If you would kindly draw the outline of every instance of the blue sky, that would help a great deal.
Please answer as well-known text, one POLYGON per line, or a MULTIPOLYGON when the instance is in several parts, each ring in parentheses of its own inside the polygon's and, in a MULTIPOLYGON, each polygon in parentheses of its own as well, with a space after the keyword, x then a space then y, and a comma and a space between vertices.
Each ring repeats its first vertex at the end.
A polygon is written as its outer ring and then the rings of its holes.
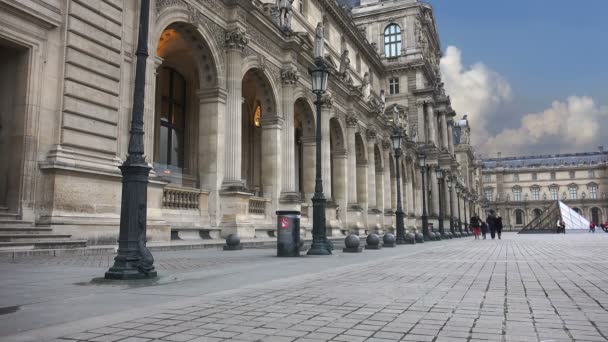
MULTIPOLYGON (((608 0, 567 1, 563 0, 428 0, 434 7, 444 52, 448 46, 455 46, 461 51, 462 64, 465 69, 479 62, 500 75, 511 86, 512 94, 509 100, 496 107, 494 115, 501 120, 494 120, 485 128, 491 133, 500 133, 504 127, 517 128, 520 124, 520 120, 525 114, 541 112, 551 107, 553 101, 566 102, 570 96, 590 96, 598 106, 608 105, 608 18, 608 0)), ((540 153, 551 147, 551 143, 544 141, 537 146, 540 153)), ((596 146, 582 144, 579 148, 595 149, 596 146)), ((537 151, 532 147, 530 152, 537 151)))

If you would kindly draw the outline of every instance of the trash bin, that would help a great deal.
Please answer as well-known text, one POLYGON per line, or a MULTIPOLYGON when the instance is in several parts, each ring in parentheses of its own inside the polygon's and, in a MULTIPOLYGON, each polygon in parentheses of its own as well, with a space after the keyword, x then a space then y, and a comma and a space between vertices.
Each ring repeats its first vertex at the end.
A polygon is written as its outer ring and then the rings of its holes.
POLYGON ((300 255, 299 247, 300 241, 300 211, 277 211, 277 257, 299 257, 300 255))

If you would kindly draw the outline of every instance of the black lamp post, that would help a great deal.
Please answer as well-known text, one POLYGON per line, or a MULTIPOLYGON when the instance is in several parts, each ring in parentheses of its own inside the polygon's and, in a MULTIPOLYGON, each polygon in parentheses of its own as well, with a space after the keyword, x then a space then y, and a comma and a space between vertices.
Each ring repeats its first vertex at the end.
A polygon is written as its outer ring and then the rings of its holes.
POLYGON ((438 226, 440 238, 445 238, 447 237, 445 233, 444 226, 444 218, 442 198, 443 190, 442 182, 443 184, 444 173, 441 168, 437 167, 435 170, 436 176, 438 183, 439 213, 438 222, 438 226))
MULTIPOLYGON (((469 199, 469 197, 465 189, 465 192, 463 192, 463 202, 464 220, 465 230, 469 235, 469 224, 467 212, 467 203, 469 199)), ((470 210, 470 205, 469 208, 470 210)))
POLYGON ((322 57, 315 60, 315 68, 311 70, 312 86, 312 91, 316 96, 316 102, 315 102, 317 114, 316 131, 316 166, 315 193, 312 199, 313 205, 313 239, 311 247, 307 254, 310 255, 328 255, 332 254, 330 246, 327 239, 326 230, 326 221, 325 210, 327 201, 323 192, 322 176, 321 135, 321 124, 322 120, 321 116, 322 96, 327 90, 329 71, 322 57))
POLYGON ((450 231, 455 237, 454 221, 452 203, 452 179, 451 175, 448 174, 446 180, 449 192, 449 200, 448 198, 449 213, 450 231))
POLYGON ((422 186, 422 193, 423 197, 422 202, 423 206, 422 219, 422 225, 424 240, 429 242, 430 238, 428 226, 428 218, 426 204, 426 193, 427 191, 425 183, 425 176, 427 167, 426 166, 426 156, 421 153, 418 157, 419 163, 421 170, 422 180, 421 178, 422 186))
POLYGON ((402 152, 401 147, 403 136, 401 129, 400 130, 397 126, 394 128, 394 132, 392 136, 392 142, 394 150, 395 150, 396 170, 397 187, 396 190, 397 199, 396 222, 396 233, 397 231, 396 242, 398 244, 406 244, 407 242, 405 238, 404 211, 403 213, 401 194, 400 171, 400 159, 402 152))
POLYGON ((461 184, 457 183, 456 186, 457 205, 458 213, 458 229, 461 234, 463 233, 462 226, 461 216, 460 199, 460 195, 462 190, 460 185, 461 184))
POLYGON ((114 264, 105 274, 106 279, 143 279, 158 277, 153 264, 155 259, 146 247, 147 191, 150 168, 144 157, 144 133, 143 126, 146 68, 148 54, 149 0, 141 0, 140 11, 136 67, 132 117, 127 159, 120 167, 122 175, 122 190, 120 226, 117 255, 114 260, 114 264))

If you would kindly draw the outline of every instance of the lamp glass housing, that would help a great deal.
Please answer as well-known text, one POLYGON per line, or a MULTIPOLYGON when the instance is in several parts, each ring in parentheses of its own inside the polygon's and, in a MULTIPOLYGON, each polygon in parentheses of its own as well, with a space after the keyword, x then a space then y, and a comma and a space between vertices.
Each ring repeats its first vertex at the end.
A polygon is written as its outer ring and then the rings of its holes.
POLYGON ((402 136, 398 130, 395 130, 392 136, 391 136, 393 147, 396 150, 401 148, 402 138, 402 136))
POLYGON ((312 91, 315 93, 323 93, 327 90, 328 76, 328 72, 325 67, 321 65, 317 65, 316 69, 313 69, 311 73, 312 83, 312 91))
POLYGON ((452 178, 448 176, 446 180, 448 188, 450 188, 451 190, 452 186, 452 178))
POLYGON ((443 170, 439 168, 436 168, 435 170, 436 178, 439 179, 443 179, 444 175, 443 170))
POLYGON ((426 156, 424 154, 420 154, 418 157, 418 159, 420 167, 424 168, 426 165, 426 156))

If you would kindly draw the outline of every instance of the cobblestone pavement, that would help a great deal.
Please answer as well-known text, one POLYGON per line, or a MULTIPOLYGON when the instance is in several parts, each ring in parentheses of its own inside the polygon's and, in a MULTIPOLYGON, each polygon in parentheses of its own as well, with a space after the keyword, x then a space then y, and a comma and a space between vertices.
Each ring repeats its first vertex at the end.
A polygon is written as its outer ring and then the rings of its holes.
MULTIPOLYGON (((71 329, 80 332, 66 335, 54 341, 127 341, 132 342, 155 341, 348 341, 608 341, 608 234, 526 235, 507 234, 503 240, 455 240, 400 247, 399 252, 365 251, 367 261, 334 268, 321 272, 272 281, 181 301, 155 310, 141 311, 120 317, 100 319, 98 324, 91 328, 71 329)), ((324 258, 313 258, 322 264, 324 258)))

